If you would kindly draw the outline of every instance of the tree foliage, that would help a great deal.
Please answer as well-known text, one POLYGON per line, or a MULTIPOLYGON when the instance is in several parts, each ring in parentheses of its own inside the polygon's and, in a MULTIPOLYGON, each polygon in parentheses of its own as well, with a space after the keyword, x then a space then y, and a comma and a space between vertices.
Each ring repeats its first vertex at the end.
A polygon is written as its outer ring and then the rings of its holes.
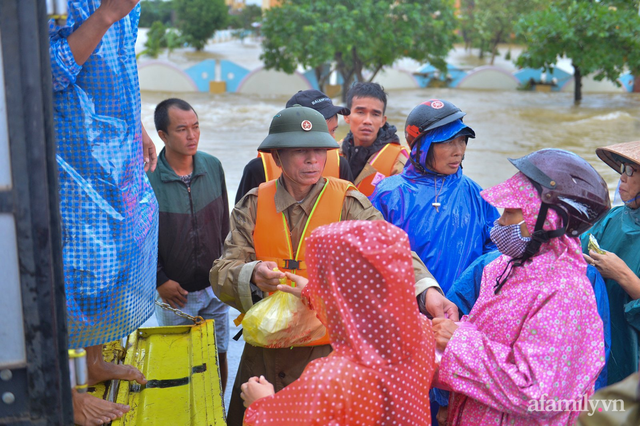
POLYGON ((156 58, 161 51, 166 48, 171 52, 176 48, 182 46, 184 43, 184 39, 175 29, 167 28, 161 21, 156 21, 151 26, 151 27, 147 33, 147 39, 145 42, 145 50, 140 53, 155 58, 156 58))
POLYGON ((492 65, 497 54, 498 44, 509 40, 520 17, 536 10, 542 10, 551 0, 462 0, 460 6, 461 30, 467 47, 479 47, 479 55, 482 59, 485 52, 490 52, 492 65))
POLYGON ((594 73, 597 80, 606 79, 615 82, 622 73, 625 65, 634 66, 640 64, 638 54, 640 35, 640 21, 637 8, 629 7, 630 2, 637 6, 637 2, 574 0, 556 0, 545 10, 529 14, 518 23, 517 30, 526 40, 527 48, 518 59, 518 65, 539 68, 552 69, 559 57, 570 58, 574 69, 574 78, 575 82, 574 97, 575 103, 582 99, 581 88, 581 76, 594 73))
POLYGON ((324 85, 329 74, 325 65, 331 63, 343 77, 343 97, 353 80, 364 81, 366 72, 370 72, 368 80, 372 80, 382 67, 391 65, 399 58, 408 57, 421 61, 428 61, 440 69, 446 69, 445 57, 451 48, 456 37, 454 33, 457 24, 452 0, 434 0, 427 2, 415 2, 392 0, 353 0, 346 2, 339 0, 284 0, 282 5, 266 11, 262 27, 264 52, 262 56, 266 67, 293 73, 298 65, 315 69, 320 86, 324 85))
POLYGON ((212 37, 217 29, 221 29, 225 27, 228 15, 228 10, 224 0, 172 0, 177 16, 177 26, 188 44, 192 46, 198 50, 202 50, 206 44, 208 39, 212 37))
POLYGON ((143 28, 150 28, 157 20, 166 26, 170 26, 171 24, 173 8, 173 4, 171 1, 153 0, 148 0, 141 2, 141 11, 139 23, 139 26, 143 28))
POLYGON ((249 30, 253 29, 252 24, 256 22, 260 22, 262 18, 262 10, 260 6, 254 5, 248 5, 238 12, 240 13, 234 14, 229 16, 229 21, 228 23, 231 28, 238 29, 242 29, 249 30))

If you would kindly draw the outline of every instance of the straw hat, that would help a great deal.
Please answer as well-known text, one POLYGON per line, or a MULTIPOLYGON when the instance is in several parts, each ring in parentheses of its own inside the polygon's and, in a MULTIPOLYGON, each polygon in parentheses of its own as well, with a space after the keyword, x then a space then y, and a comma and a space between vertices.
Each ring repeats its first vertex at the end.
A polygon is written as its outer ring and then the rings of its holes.
POLYGON ((634 141, 632 142, 622 143, 599 148, 596 149, 596 153, 598 157, 618 173, 621 173, 621 162, 631 162, 640 166, 640 141, 634 141))

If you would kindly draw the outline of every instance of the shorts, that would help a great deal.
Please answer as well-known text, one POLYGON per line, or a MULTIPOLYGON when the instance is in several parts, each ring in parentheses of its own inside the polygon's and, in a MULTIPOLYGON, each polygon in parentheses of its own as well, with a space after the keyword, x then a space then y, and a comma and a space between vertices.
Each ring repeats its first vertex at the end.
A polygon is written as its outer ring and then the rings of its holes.
MULTIPOLYGON (((229 336, 228 306, 222 302, 215 296, 211 287, 202 290, 188 293, 187 298, 187 302, 184 307, 178 309, 187 314, 193 316, 200 316, 206 319, 215 319, 216 346, 219 353, 226 353, 228 348, 229 336)), ((160 326, 189 325, 193 323, 188 319, 180 317, 175 314, 156 305, 155 310, 156 317, 160 326)), ((156 296, 157 302, 163 303, 157 292, 156 296)))

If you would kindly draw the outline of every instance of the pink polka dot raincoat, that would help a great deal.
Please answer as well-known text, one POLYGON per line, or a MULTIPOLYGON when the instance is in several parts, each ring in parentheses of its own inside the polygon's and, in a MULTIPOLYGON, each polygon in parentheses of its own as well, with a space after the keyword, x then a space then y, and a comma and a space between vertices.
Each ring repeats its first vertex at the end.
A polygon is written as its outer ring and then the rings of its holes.
POLYGON ((309 267, 309 283, 303 291, 303 300, 313 309, 329 331, 333 352, 328 357, 312 361, 299 379, 273 396, 258 400, 249 407, 245 415, 245 425, 431 425, 428 394, 434 371, 435 342, 428 320, 419 313, 414 294, 414 279, 409 242, 405 232, 383 221, 345 221, 321 227, 314 231, 307 242, 307 259, 309 267))

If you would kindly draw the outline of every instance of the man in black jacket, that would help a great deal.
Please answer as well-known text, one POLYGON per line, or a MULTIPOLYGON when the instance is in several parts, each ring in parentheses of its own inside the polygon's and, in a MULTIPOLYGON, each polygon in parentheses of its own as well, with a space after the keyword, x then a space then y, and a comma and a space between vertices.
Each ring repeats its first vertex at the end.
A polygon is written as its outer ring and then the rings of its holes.
POLYGON ((377 182, 386 177, 401 173, 409 156, 408 150, 402 146, 396 133, 396 127, 387 123, 386 118, 387 94, 379 84, 371 82, 359 82, 351 87, 347 95, 347 104, 352 114, 345 117, 345 121, 350 127, 350 131, 342 142, 341 152, 349 163, 355 184, 361 192, 368 196, 372 194, 377 182))
MULTIPOLYGON (((158 298, 190 315, 215 320, 216 343, 219 355, 223 392, 226 385, 227 373, 226 353, 228 344, 228 307, 215 296, 209 283, 208 273, 214 260, 221 256, 224 240, 229 232, 229 213, 226 187, 223 169, 218 159, 208 154, 197 151, 200 134, 198 116, 188 103, 179 99, 167 99, 157 105, 154 117, 156 129, 166 146, 159 155, 157 169, 148 175, 160 206, 157 283, 158 298)), ((178 325, 192 323, 169 311, 156 307, 156 315, 160 325, 178 325)))

